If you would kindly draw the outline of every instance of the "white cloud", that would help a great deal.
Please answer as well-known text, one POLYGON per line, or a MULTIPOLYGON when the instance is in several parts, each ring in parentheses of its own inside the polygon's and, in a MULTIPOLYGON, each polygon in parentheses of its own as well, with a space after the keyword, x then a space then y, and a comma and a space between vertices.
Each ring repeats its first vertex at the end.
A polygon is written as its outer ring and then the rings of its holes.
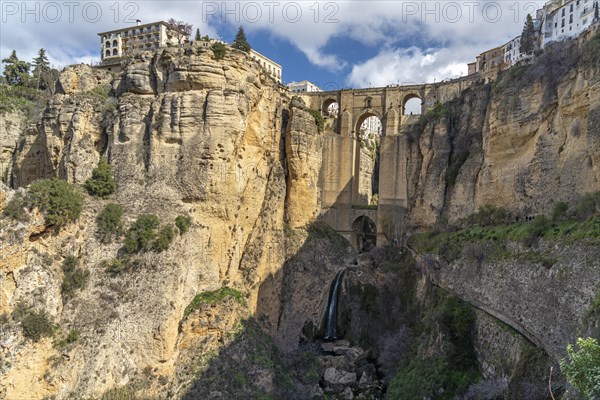
MULTIPOLYGON (((23 2, 2 2, 2 22, 0 26, 0 55, 5 58, 12 49, 17 49, 21 58, 30 60, 40 47, 45 47, 52 62, 61 65, 91 58, 97 59, 98 41, 96 33, 130 25, 125 19, 130 13, 132 20, 139 19, 145 22, 174 18, 191 22, 204 33, 217 38, 224 25, 234 26, 242 25, 250 32, 270 35, 284 40, 302 52, 315 67, 338 73, 348 67, 347 55, 329 45, 333 39, 350 38, 368 47, 378 47, 383 50, 372 60, 362 61, 353 67, 348 82, 367 82, 356 74, 366 65, 378 71, 369 73, 371 81, 380 82, 386 77, 409 76, 402 79, 414 79, 415 75, 400 71, 395 63, 402 62, 421 67, 422 62, 427 76, 456 74, 469 61, 482 51, 502 43, 519 34, 525 15, 544 2, 493 2, 488 0, 451 2, 447 1, 386 1, 382 0, 322 1, 282 1, 270 6, 268 1, 165 1, 104 2, 84 2, 74 9, 73 22, 69 21, 68 9, 61 2, 38 2, 40 22, 33 22, 34 15, 25 15, 20 8, 14 14, 5 8, 7 3, 22 7, 23 2), (62 19, 56 24, 44 22, 43 8, 51 3, 58 4, 62 7, 62 19), (86 19, 82 9, 91 3, 101 6, 101 18, 96 23, 86 19), (392 65, 377 65, 376 62, 392 62, 392 65), (114 3, 119 5, 119 14, 115 14, 114 3), (411 50, 402 50, 398 44, 411 50), (501 15, 495 20, 498 9, 501 15), (432 47, 439 50, 423 50, 432 47), (132 3, 137 9, 128 7, 132 3)), ((88 16, 94 10, 88 9, 88 16)))
POLYGON ((354 87, 366 87, 371 86, 376 87, 385 86, 389 84, 408 84, 439 81, 450 78, 455 78, 467 74, 466 64, 454 61, 455 58, 467 57, 470 53, 470 48, 436 49, 422 50, 416 47, 411 47, 407 49, 402 48, 382 50, 378 55, 362 63, 354 65, 347 79, 347 84, 354 87))

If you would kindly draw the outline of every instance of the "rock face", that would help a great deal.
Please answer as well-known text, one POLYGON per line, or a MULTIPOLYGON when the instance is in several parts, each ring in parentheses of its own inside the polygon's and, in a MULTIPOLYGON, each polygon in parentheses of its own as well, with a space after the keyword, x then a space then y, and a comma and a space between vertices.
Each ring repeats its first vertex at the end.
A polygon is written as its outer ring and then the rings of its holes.
POLYGON ((485 262, 480 265, 465 259, 443 266, 421 260, 423 266, 433 281, 509 325, 540 347, 556 360, 564 357, 567 344, 575 342, 584 323, 584 315, 596 296, 597 284, 600 280, 600 254, 597 247, 589 245, 572 245, 552 246, 541 244, 539 251, 549 257, 553 257, 557 260, 549 269, 538 263, 516 260, 485 262))
POLYGON ((19 143, 22 131, 25 127, 26 119, 25 115, 21 112, 15 111, 8 112, 0 116, 2 122, 0 125, 0 179, 5 183, 10 184, 9 178, 10 178, 12 172, 13 156, 19 143))
POLYGON ((443 219, 453 222, 470 214, 486 204, 507 208, 519 217, 549 213, 555 202, 573 200, 582 194, 600 189, 600 72, 596 64, 587 62, 584 40, 554 44, 533 65, 513 68, 503 73, 495 83, 475 85, 463 92, 459 98, 444 105, 444 116, 428 118, 422 123, 407 129, 408 163, 409 217, 412 226, 431 226, 443 219))
MULTIPOLYGON (((177 215, 189 214, 194 222, 186 235, 176 238, 169 251, 159 254, 149 253, 140 257, 140 270, 112 277, 100 264, 115 257, 121 244, 100 244, 95 235, 95 217, 107 202, 88 197, 80 220, 57 233, 46 231, 40 215, 25 224, 2 224, 2 312, 10 313, 23 301, 46 311, 64 335, 74 328, 80 332, 80 339, 60 354, 46 340, 34 344, 24 339, 18 328, 2 335, 4 356, 11 366, 3 366, 0 390, 6 398, 16 398, 25 393, 36 399, 55 393, 60 399, 72 394, 97 397, 111 388, 135 383, 144 370, 150 370, 162 382, 169 382, 174 373, 178 353, 195 336, 203 337, 204 330, 185 330, 187 339, 180 338, 179 324, 185 308, 197 293, 227 285, 246 293, 249 313, 255 311, 258 285, 280 268, 284 261, 285 149, 282 133, 286 131, 283 114, 288 99, 246 54, 231 50, 223 61, 215 61, 210 50, 195 47, 183 49, 163 49, 152 56, 142 55, 128 64, 119 78, 83 65, 67 68, 59 79, 58 94, 51 99, 38 126, 26 132, 22 146, 16 154, 12 174, 14 186, 23 186, 37 179, 57 176, 79 185, 89 178, 100 157, 106 157, 112 166, 119 190, 109 201, 124 205, 127 226, 141 213, 154 213, 165 223, 172 223, 177 215), (90 275, 87 288, 69 301, 61 299, 62 263, 67 255, 75 255, 90 275)), ((291 134, 297 143, 309 143, 309 149, 291 146, 287 159, 298 184, 293 190, 311 195, 302 185, 318 181, 316 161, 306 157, 316 144, 316 124, 301 111, 289 119, 293 127, 307 129, 306 140, 300 130, 291 134)), ((293 206, 289 211, 305 225, 314 211, 293 206)), ((150 397, 164 389, 151 386, 147 392, 150 397)))
POLYGON ((316 218, 320 210, 321 190, 319 186, 319 173, 321 169, 322 155, 322 140, 316 127, 314 117, 300 107, 292 107, 290 119, 286 133, 286 151, 289 180, 288 190, 286 200, 286 210, 290 227, 295 228, 305 226, 316 218))

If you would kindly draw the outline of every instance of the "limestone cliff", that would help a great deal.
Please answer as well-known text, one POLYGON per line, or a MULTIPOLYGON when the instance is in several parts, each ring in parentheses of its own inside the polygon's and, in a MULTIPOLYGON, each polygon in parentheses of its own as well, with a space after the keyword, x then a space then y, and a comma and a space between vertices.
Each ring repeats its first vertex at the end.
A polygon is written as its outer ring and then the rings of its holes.
MULTIPOLYGON (((212 50, 194 46, 183 49, 163 49, 153 54, 145 53, 125 63, 119 75, 81 65, 67 68, 59 77, 58 92, 48 103, 40 123, 25 132, 15 152, 3 151, 3 160, 13 156, 15 162, 1 172, 11 175, 13 187, 22 187, 37 179, 56 176, 77 184, 83 184, 102 155, 111 163, 119 190, 109 200, 124 205, 127 223, 143 213, 154 213, 163 221, 173 221, 177 215, 190 215, 193 222, 188 233, 175 239, 168 252, 143 254, 136 270, 113 276, 100 263, 117 256, 121 243, 101 244, 96 237, 95 217, 108 201, 87 197, 81 219, 58 232, 46 228, 41 214, 31 215, 28 223, 4 219, 1 228, 2 244, 2 313, 10 314, 21 303, 46 311, 58 328, 57 338, 76 328, 81 337, 65 350, 60 350, 47 338, 35 343, 25 339, 15 325, 2 333, 3 360, 0 390, 4 398, 97 397, 112 388, 129 384, 144 376, 143 371, 153 371, 153 384, 143 390, 149 396, 159 396, 169 384, 168 396, 182 396, 191 378, 173 380, 179 354, 206 331, 179 326, 185 309, 196 294, 229 285, 244 293, 247 307, 242 313, 229 313, 223 333, 255 310, 259 284, 284 263, 284 220, 286 191, 296 197, 295 190, 306 194, 300 205, 290 201, 287 210, 294 225, 306 224, 314 215, 317 205, 312 176, 319 163, 310 157, 314 144, 303 150, 297 143, 316 141, 316 124, 301 111, 289 113, 292 140, 286 160, 283 110, 288 108, 286 96, 261 68, 244 53, 230 50, 223 60, 214 60, 212 50), (67 302, 61 299, 62 263, 66 256, 76 256, 91 275, 86 289, 67 302), (286 189, 285 171, 289 171, 295 183, 286 189), (314 203, 309 210, 305 201, 314 203)), ((198 351, 208 351, 216 345, 210 341, 198 351)), ((14 148, 15 140, 3 144, 4 148, 14 148)), ((16 193, 9 190, 7 200, 16 193)), ((3 136, 16 136, 7 131, 3 136)))
POLYGON ((431 226, 442 219, 453 222, 470 214, 485 205, 509 208, 516 216, 522 217, 550 212, 556 201, 572 201, 582 194, 600 189, 600 71, 594 53, 597 49, 598 33, 591 32, 577 41, 560 42, 552 45, 531 65, 517 66, 501 73, 496 82, 474 85, 451 102, 439 105, 422 117, 421 124, 407 128, 408 160, 408 180, 410 219, 415 226, 431 226))

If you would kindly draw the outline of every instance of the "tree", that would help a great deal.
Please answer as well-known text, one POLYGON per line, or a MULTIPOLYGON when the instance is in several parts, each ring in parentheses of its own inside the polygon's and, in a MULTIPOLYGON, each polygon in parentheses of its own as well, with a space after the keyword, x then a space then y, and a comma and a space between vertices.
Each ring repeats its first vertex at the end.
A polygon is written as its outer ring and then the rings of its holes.
POLYGON ((529 55, 533 54, 535 47, 535 30, 532 16, 528 13, 526 20, 521 37, 520 47, 519 50, 521 54, 525 54, 529 55))
POLYGON ((600 347, 596 339, 591 338, 585 339, 579 337, 576 344, 580 351, 575 351, 573 345, 569 344, 567 347, 568 360, 563 359, 560 363, 561 370, 572 385, 588 399, 600 399, 600 347))
POLYGON ((186 41, 191 36, 192 30, 192 25, 188 24, 183 21, 178 21, 172 18, 168 20, 168 24, 173 34, 178 41, 180 45, 186 41))
POLYGON ((202 39, 199 29, 197 29, 195 35, 195 39, 193 40, 198 41, 202 40, 202 39))
POLYGON ((247 40, 243 27, 240 26, 239 30, 233 43, 232 42, 232 47, 242 51, 249 52, 251 49, 251 47, 247 40))
POLYGON ((29 75, 30 64, 24 61, 19 60, 14 49, 11 54, 8 58, 1 60, 5 65, 4 70, 4 74, 6 81, 9 85, 23 85, 28 81, 29 75))
POLYGON ((90 195, 105 198, 116 191, 116 182, 112 174, 112 168, 105 159, 101 157, 97 167, 92 172, 92 177, 85 182, 85 187, 90 195))
POLYGON ((38 53, 38 57, 34 58, 32 63, 33 67, 32 73, 34 78, 35 88, 44 90, 48 88, 51 84, 46 80, 50 78, 50 68, 48 58, 47 58, 45 49, 41 48, 38 53))
POLYGON ((227 52, 227 48, 226 47, 223 43, 219 42, 215 42, 211 47, 212 51, 213 51, 214 57, 217 60, 222 60, 225 56, 227 52))

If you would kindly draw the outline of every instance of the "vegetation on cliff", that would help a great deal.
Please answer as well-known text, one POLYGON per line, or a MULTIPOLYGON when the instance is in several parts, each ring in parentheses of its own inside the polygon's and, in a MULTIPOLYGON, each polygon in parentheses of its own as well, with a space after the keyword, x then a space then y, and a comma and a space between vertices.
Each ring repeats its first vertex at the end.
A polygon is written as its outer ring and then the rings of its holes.
POLYGON ((413 234, 408 240, 409 246, 420 253, 440 254, 449 263, 464 254, 481 262, 485 258, 521 257, 525 260, 539 262, 549 267, 552 263, 550 259, 542 256, 536 257, 529 253, 512 254, 506 246, 509 241, 519 242, 528 247, 532 246, 540 239, 568 242, 584 241, 591 244, 600 243, 600 191, 586 195, 571 206, 558 202, 550 219, 542 215, 529 222, 509 222, 515 220, 508 211, 499 208, 484 206, 476 213, 462 220, 455 226, 449 226, 426 232, 413 234))
POLYGON ((89 279, 90 274, 89 270, 85 270, 79 266, 79 260, 73 256, 69 256, 65 258, 62 266, 64 274, 61 289, 63 300, 65 301, 74 296, 75 292, 81 290, 86 286, 89 279))
POLYGON ((475 315, 473 307, 437 288, 432 288, 430 295, 431 304, 421 310, 423 314, 418 318, 417 332, 415 336, 425 340, 418 340, 421 344, 414 347, 409 363, 400 367, 390 383, 387 393, 388 398, 397 400, 422 398, 445 399, 452 399, 456 396, 481 379, 473 342, 475 315), (443 336, 444 350, 426 348, 435 335, 443 336))
POLYGON ((222 287, 222 288, 212 291, 205 292, 197 294, 184 311, 183 319, 187 318, 191 313, 203 304, 214 305, 219 303, 228 298, 232 298, 242 306, 246 306, 246 301, 242 293, 235 289, 227 287, 222 287))
POLYGON ((100 197, 105 199, 116 191, 116 182, 112 174, 112 168, 105 159, 101 157, 96 168, 92 172, 92 177, 85 182, 85 187, 90 195, 100 197))
POLYGON ((562 371, 570 382, 586 399, 595 400, 600 399, 600 347, 596 339, 590 338, 586 339, 580 338, 577 341, 578 351, 572 344, 567 347, 568 358, 561 361, 560 365, 562 371))
POLYGON ((81 213, 84 202, 84 198, 77 187, 61 179, 53 178, 48 180, 37 181, 31 184, 29 194, 27 198, 27 204, 29 208, 38 207, 44 214, 47 225, 60 228, 78 219, 81 213))

